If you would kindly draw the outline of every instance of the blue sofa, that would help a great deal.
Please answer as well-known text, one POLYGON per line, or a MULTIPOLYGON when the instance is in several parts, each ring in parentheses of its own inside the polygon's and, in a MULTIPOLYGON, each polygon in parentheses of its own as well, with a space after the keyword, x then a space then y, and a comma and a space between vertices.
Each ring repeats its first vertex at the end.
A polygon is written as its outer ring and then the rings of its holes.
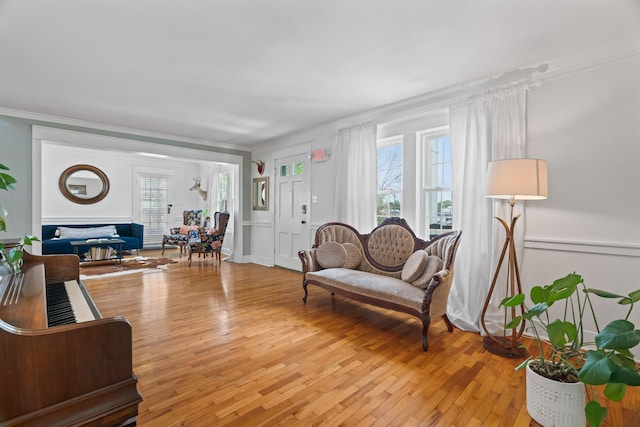
MULTIPOLYGON (((86 240, 86 238, 56 238, 56 232, 58 227, 79 228, 85 228, 106 227, 110 225, 115 226, 118 237, 114 237, 125 241, 122 246, 122 250, 129 251, 143 249, 144 226, 136 223, 129 223, 127 224, 97 224, 75 225, 43 225, 41 237, 42 243, 42 255, 57 254, 73 254, 74 251, 70 241, 75 240, 86 240)), ((79 251, 88 250, 88 247, 79 246, 79 251)), ((96 236, 90 238, 108 238, 113 236, 96 236)))

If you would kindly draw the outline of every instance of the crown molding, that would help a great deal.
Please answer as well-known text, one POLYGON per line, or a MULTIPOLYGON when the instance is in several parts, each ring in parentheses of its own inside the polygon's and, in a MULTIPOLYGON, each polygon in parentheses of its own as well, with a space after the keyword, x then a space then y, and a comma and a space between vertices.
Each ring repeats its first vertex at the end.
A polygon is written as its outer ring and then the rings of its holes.
POLYGON ((539 84, 547 80, 563 77, 597 67, 635 58, 640 57, 640 39, 630 39, 616 44, 581 52, 574 55, 548 60, 539 63, 508 71, 503 74, 479 80, 467 82, 446 87, 411 98, 322 124, 313 128, 285 135, 275 139, 265 141, 261 144, 270 143, 273 147, 290 144, 306 139, 313 140, 324 134, 330 134, 337 129, 370 120, 375 120, 387 122, 409 117, 448 107, 457 99, 478 91, 485 90, 519 80, 526 80, 534 84, 539 84))
POLYGON ((168 134, 112 125, 102 123, 87 121, 65 117, 12 109, 0 107, 0 115, 36 121, 98 130, 131 136, 136 136, 181 142, 214 148, 228 149, 242 151, 250 151, 245 147, 230 144, 204 140, 176 135, 168 134))
POLYGON ((623 61, 640 58, 640 39, 630 39, 620 43, 580 52, 573 55, 549 60, 549 69, 544 75, 544 80, 549 80, 564 77, 591 69, 623 61))

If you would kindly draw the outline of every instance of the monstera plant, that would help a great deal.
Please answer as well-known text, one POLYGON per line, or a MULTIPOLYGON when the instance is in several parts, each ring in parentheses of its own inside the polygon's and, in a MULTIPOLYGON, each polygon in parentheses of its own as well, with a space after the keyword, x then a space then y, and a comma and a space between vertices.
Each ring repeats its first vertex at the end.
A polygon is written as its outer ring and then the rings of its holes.
MULTIPOLYGON (((640 344, 640 332, 629 319, 635 303, 640 302, 640 289, 625 295, 586 287, 582 276, 573 273, 554 281, 551 285, 533 287, 530 292, 530 302, 525 302, 525 295, 521 294, 503 300, 501 304, 508 307, 525 306, 525 312, 504 327, 508 329, 516 327, 523 321, 527 321, 538 350, 538 355, 528 359, 516 369, 528 367, 536 373, 552 380, 564 382, 579 382, 592 386, 604 386, 604 396, 613 401, 619 401, 624 398, 627 386, 640 386, 640 376, 631 349, 640 344), (620 316, 601 328, 591 297, 618 299, 620 316), (585 342, 584 321, 589 316, 596 328, 595 342, 585 342), (552 311, 551 306, 560 306, 552 311)), ((586 420, 590 426, 598 426, 606 417, 607 411, 594 396, 593 389, 584 409, 586 420)), ((607 307, 608 314, 611 315, 611 309, 607 307)))
MULTIPOLYGON (((33 241, 40 241, 37 237, 26 233, 15 246, 14 244, 7 252, 5 249, 5 244, 0 241, 0 253, 13 273, 17 273, 21 271, 23 260, 24 246, 31 245, 33 241)), ((7 191, 14 189, 13 185, 17 182, 14 177, 5 172, 9 170, 9 168, 2 164, 0 164, 0 189, 7 191)), ((4 207, 0 206, 0 231, 7 231, 5 218, 8 214, 7 210, 4 207)))

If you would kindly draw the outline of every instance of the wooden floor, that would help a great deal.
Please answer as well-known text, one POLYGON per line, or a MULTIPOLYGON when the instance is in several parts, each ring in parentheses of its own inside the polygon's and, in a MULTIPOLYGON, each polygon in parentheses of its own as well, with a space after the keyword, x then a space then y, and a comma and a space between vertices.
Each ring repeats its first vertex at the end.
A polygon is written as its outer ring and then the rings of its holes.
MULTIPOLYGON (((421 346, 421 323, 413 317, 356 303, 311 286, 307 305, 302 302, 301 273, 249 264, 239 264, 194 258, 191 269, 176 250, 169 250, 164 255, 181 261, 161 271, 139 272, 113 277, 84 279, 85 284, 104 317, 125 316, 133 326, 133 368, 139 379, 138 388, 144 399, 139 408, 138 425, 148 426, 537 426, 526 413, 524 372, 512 370, 521 361, 502 358, 484 351, 480 335, 458 330, 448 333, 442 321, 434 322, 429 333, 430 349, 425 354, 421 346)), ((625 409, 618 405, 613 409, 612 426, 640 426, 640 391, 636 388, 625 402, 625 409)), ((146 251, 145 256, 158 256, 160 251, 146 251)))

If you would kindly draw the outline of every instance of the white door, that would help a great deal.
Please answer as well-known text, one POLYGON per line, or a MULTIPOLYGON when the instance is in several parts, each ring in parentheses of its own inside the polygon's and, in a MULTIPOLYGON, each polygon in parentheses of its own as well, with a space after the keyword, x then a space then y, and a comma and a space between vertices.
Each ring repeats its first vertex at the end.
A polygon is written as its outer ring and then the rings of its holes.
POLYGON ((308 221, 310 217, 309 208, 309 160, 307 155, 297 155, 276 160, 275 217, 275 265, 295 270, 301 271, 301 263, 296 253, 301 250, 310 248, 309 226, 308 221))

